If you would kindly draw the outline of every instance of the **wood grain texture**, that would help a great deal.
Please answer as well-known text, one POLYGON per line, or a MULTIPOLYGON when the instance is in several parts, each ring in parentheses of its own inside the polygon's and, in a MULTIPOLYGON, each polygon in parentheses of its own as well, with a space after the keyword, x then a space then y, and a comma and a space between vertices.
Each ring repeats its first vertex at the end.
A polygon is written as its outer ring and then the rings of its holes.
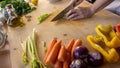
MULTIPOLYGON (((39 54, 41 61, 45 55, 42 48, 40 40, 41 41, 45 41, 48 48, 49 42, 50 44, 51 39, 56 38, 63 41, 62 44, 66 45, 70 40, 74 38, 75 39, 81 39, 83 41, 83 45, 87 47, 89 50, 93 50, 88 43, 86 39, 86 36, 90 34, 95 35, 96 35, 95 30, 95 26, 98 24, 104 24, 102 25, 111 24, 113 26, 118 22, 120 22, 120 17, 111 13, 107 11, 103 10, 97 13, 92 17, 88 19, 86 19, 75 21, 69 21, 62 19, 58 21, 54 22, 50 22, 50 21, 55 14, 56 14, 55 10, 60 9, 58 10, 65 8, 65 6, 67 6, 69 1, 67 0, 62 1, 55 4, 50 4, 48 1, 44 0, 40 0, 36 10, 29 14, 27 14, 32 16, 30 23, 29 21, 28 23, 26 19, 24 19, 24 21, 26 25, 20 28, 13 28, 9 27, 8 34, 8 39, 10 47, 11 58, 12 64, 12 68, 31 68, 28 66, 24 66, 23 62, 22 61, 22 57, 23 51, 21 45, 20 46, 21 40, 24 41, 32 32, 33 28, 35 28, 37 32, 38 38, 37 45, 38 45, 37 47, 39 51, 39 54), (37 18, 42 14, 47 13, 51 13, 54 12, 47 20, 40 24, 37 24, 38 22, 37 18)), ((99 67, 102 68, 119 68, 120 64, 120 62, 114 64, 110 64, 106 62, 105 62, 103 66, 99 67)), ((88 6, 88 4, 89 3, 85 2, 80 5, 82 6, 88 6)))

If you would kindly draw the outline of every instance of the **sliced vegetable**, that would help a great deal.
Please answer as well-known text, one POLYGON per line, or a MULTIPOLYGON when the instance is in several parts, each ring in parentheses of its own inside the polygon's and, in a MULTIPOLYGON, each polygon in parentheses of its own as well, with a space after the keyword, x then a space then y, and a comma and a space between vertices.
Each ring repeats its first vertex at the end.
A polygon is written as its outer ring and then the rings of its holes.
POLYGON ((106 35, 110 33, 112 29, 112 26, 109 24, 105 26, 103 26, 99 24, 95 27, 97 28, 104 34, 106 35))
POLYGON ((100 24, 96 26, 96 31, 98 35, 102 37, 106 45, 106 46, 116 48, 120 47, 120 40, 118 36, 116 34, 112 27, 109 25, 105 27, 102 25, 100 24))
POLYGON ((87 48, 83 46, 79 46, 75 48, 74 53, 74 58, 77 59, 82 59, 87 58, 88 54, 88 52, 89 52, 87 48))
POLYGON ((88 66, 86 62, 80 59, 75 59, 75 61, 74 59, 70 65, 70 68, 88 68, 88 66))
POLYGON ((103 63, 103 57, 99 52, 93 51, 95 52, 90 52, 87 58, 88 64, 94 67, 99 66, 101 66, 103 63))
POLYGON ((45 53, 47 52, 46 43, 45 41, 41 41, 41 44, 43 48, 42 48, 45 53))
POLYGON ((115 27, 115 30, 118 36, 120 37, 120 23, 117 23, 115 27))
POLYGON ((51 14, 44 14, 38 17, 39 23, 38 24, 42 23, 42 22, 48 18, 51 14))
POLYGON ((119 59, 119 55, 116 50, 115 48, 110 48, 106 46, 105 42, 104 42, 102 37, 100 36, 94 36, 88 35, 87 38, 88 41, 93 48, 102 54, 107 61, 111 63, 117 62, 119 59))

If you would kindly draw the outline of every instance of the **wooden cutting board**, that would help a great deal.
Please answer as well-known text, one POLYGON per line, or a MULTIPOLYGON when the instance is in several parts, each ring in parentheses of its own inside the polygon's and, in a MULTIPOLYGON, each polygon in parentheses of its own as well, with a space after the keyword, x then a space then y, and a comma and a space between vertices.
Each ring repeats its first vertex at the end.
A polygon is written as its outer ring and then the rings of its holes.
MULTIPOLYGON (((50 44, 51 39, 56 38, 59 40, 62 40, 62 44, 66 45, 72 38, 77 39, 81 39, 83 42, 83 46, 87 47, 90 51, 93 50, 88 43, 86 39, 86 36, 90 34, 95 35, 96 35, 95 28, 96 25, 98 24, 102 24, 104 25, 109 24, 113 26, 117 23, 120 22, 120 17, 112 13, 105 10, 103 10, 97 13, 92 17, 88 19, 85 19, 77 21, 70 21, 64 20, 62 19, 56 22, 50 22, 50 21, 54 15, 55 14, 56 14, 55 10, 60 9, 66 8, 64 7, 67 6, 69 1, 67 0, 62 1, 54 4, 50 4, 48 1, 44 0, 40 0, 36 10, 29 14, 27 14, 32 16, 31 21, 28 22, 24 17, 24 21, 26 25, 20 28, 13 28, 9 27, 8 30, 8 39, 10 47, 11 58, 12 64, 12 68, 31 68, 28 66, 24 66, 23 61, 22 63, 22 58, 23 50, 20 44, 21 44, 21 41, 24 41, 32 32, 33 28, 35 28, 37 32, 38 38, 38 47, 40 59, 42 60, 45 55, 44 51, 43 50, 41 45, 41 41, 45 41, 48 48, 49 42, 50 44), (40 24, 36 24, 38 23, 38 19, 37 18, 42 14, 46 13, 50 13, 53 12, 54 12, 49 18, 47 20, 40 24)), ((120 66, 120 62, 112 64, 105 62, 103 66, 99 67, 102 68, 119 68, 120 66)), ((89 6, 89 3, 85 2, 80 5, 82 6, 89 6)))

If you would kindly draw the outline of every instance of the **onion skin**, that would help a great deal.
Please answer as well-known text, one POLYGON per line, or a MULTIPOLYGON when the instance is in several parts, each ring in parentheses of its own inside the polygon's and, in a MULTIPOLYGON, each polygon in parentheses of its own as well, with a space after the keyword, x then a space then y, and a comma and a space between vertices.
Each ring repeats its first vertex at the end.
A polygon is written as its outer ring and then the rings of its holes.
POLYGON ((75 61, 74 59, 70 65, 70 68, 88 68, 88 66, 86 62, 80 59, 75 59, 75 61))
POLYGON ((83 46, 79 46, 75 48, 74 53, 75 54, 73 54, 75 59, 82 59, 87 58, 88 54, 88 52, 89 52, 87 48, 83 46))
POLYGON ((101 66, 103 63, 103 56, 98 52, 90 52, 87 58, 88 64, 94 67, 101 66))

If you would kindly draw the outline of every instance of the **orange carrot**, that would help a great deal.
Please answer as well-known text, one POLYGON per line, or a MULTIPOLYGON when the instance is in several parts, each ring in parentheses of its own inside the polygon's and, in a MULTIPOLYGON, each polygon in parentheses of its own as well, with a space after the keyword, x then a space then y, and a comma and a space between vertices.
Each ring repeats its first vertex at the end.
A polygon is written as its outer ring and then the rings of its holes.
POLYGON ((54 68, 62 68, 63 66, 63 62, 61 62, 58 60, 57 60, 54 66, 54 68))
POLYGON ((70 52, 71 52, 73 46, 75 42, 75 40, 73 39, 71 39, 67 46, 67 51, 70 52))
POLYGON ((58 60, 62 62, 64 62, 66 59, 67 50, 66 50, 64 45, 63 45, 60 50, 58 56, 58 60))
POLYGON ((69 68, 69 64, 71 63, 71 57, 69 52, 67 52, 66 57, 66 59, 63 63, 63 68, 69 68))
POLYGON ((79 38, 78 40, 76 40, 72 48, 71 55, 71 59, 73 60, 74 59, 73 54, 74 51, 76 47, 82 45, 82 42, 79 38))
POLYGON ((53 38, 55 39, 52 39, 49 46, 46 54, 43 62, 45 63, 43 64, 46 64, 46 60, 53 47, 57 41, 57 39, 53 38))
POLYGON ((61 42, 63 41, 59 40, 61 41, 57 41, 53 47, 46 60, 46 65, 51 66, 53 66, 55 63, 57 59, 59 52, 59 51, 61 47, 61 42))
POLYGON ((69 68, 69 64, 66 60, 64 63, 63 61, 63 68, 69 68))
POLYGON ((67 52, 66 59, 66 61, 70 64, 72 60, 71 61, 71 56, 69 52, 67 52))

